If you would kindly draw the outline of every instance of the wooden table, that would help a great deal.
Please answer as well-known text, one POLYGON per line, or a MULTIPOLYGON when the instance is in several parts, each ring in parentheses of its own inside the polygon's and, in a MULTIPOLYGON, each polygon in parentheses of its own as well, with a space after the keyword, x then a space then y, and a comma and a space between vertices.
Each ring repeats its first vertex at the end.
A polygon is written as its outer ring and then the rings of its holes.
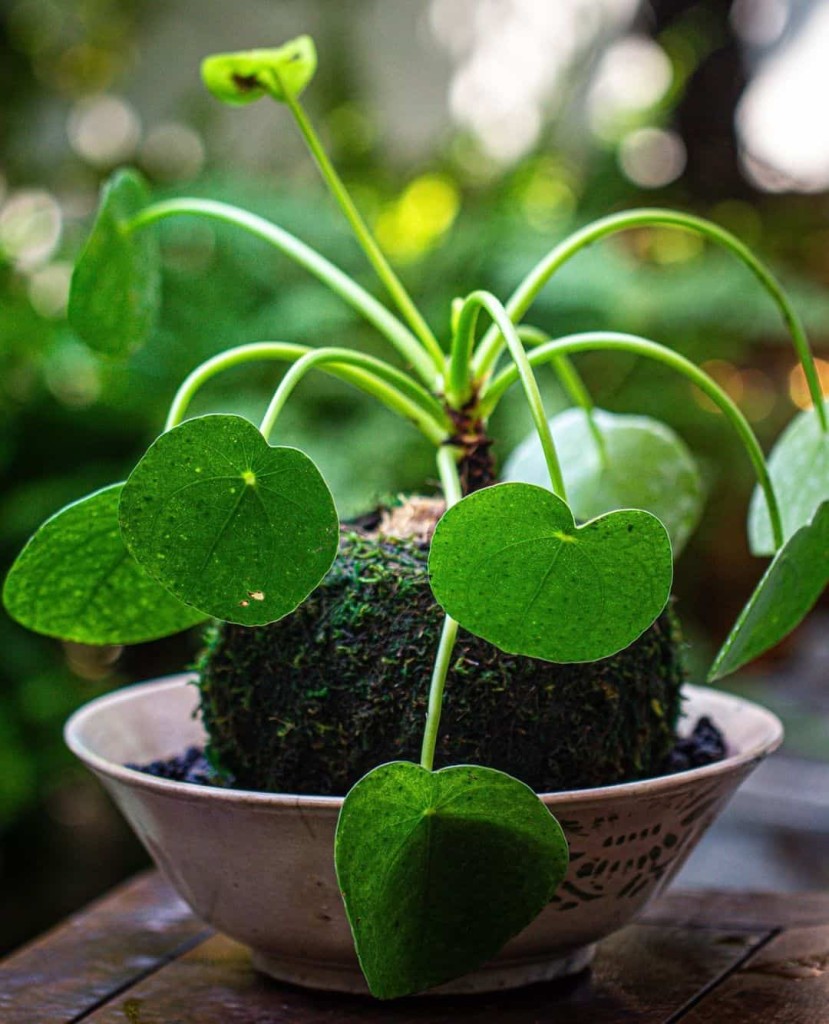
POLYGON ((822 1024, 829 1021, 829 894, 759 895, 705 891, 673 892, 654 905, 643 919, 602 943, 593 967, 575 978, 498 995, 409 999, 390 1004, 329 993, 314 993, 271 981, 253 972, 246 949, 199 923, 156 872, 141 875, 0 964, 0 1021, 4 1024, 278 1024, 417 1024, 464 1024, 612 1024, 634 1021, 644 1024, 822 1024))

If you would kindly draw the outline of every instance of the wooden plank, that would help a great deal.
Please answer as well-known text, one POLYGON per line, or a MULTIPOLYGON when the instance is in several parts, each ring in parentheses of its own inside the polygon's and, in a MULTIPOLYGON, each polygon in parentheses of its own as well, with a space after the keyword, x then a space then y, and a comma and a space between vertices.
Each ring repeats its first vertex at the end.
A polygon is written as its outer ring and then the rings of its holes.
POLYGON ((679 1019, 685 1024, 751 1024, 825 1024, 829 1019, 829 926, 792 929, 776 937, 717 988, 679 1019))
POLYGON ((815 926, 829 923, 829 892, 767 893, 706 890, 679 890, 670 891, 650 905, 640 919, 641 923, 668 924, 683 927, 717 927, 749 930, 815 926))
POLYGON ((473 1024, 538 1024, 554 1020, 556 1024, 615 1024, 659 1024, 739 963, 753 948, 767 937, 766 933, 730 932, 634 925, 602 943, 593 970, 567 981, 534 986, 512 992, 478 996, 418 998, 385 1003, 333 993, 316 993, 276 983, 257 974, 251 967, 249 954, 242 946, 216 935, 97 1010, 84 1024, 279 1024, 473 1024))
POLYGON ((211 933, 193 915, 156 871, 139 876, 0 963, 0 1020, 5 1024, 68 1024, 211 933))

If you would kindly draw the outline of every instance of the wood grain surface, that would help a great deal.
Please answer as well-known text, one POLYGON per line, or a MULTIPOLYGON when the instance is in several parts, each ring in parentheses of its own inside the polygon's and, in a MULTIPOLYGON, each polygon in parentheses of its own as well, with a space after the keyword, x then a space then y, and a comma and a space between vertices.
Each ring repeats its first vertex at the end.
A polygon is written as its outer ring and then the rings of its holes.
POLYGON ((639 923, 623 929, 600 945, 593 968, 571 979, 491 995, 416 998, 387 1003, 279 984, 253 971, 248 950, 200 924, 157 873, 148 873, 129 883, 0 964, 0 1021, 4 1024, 318 1024, 576 1024, 756 1024, 829 1024, 829 898, 824 894, 752 894, 705 891, 670 893, 651 907, 639 923))

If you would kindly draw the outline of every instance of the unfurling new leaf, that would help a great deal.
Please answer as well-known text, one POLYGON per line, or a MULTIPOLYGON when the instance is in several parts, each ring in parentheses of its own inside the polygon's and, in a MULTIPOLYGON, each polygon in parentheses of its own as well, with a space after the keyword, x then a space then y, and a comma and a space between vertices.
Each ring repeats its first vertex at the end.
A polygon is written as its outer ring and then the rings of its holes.
POLYGON ((248 104, 268 95, 277 101, 285 102, 286 92, 297 98, 311 80, 316 70, 317 56, 313 40, 305 34, 277 48, 252 50, 211 56, 202 62, 202 78, 207 89, 221 101, 234 105, 248 104))

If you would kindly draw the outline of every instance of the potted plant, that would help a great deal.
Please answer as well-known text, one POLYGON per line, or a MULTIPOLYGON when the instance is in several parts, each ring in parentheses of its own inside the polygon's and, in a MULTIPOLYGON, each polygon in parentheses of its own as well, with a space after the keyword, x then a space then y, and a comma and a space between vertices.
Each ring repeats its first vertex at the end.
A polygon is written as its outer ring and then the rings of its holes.
POLYGON ((152 330, 159 304, 159 261, 152 225, 170 216, 200 216, 234 225, 277 247, 359 311, 397 351, 406 368, 345 348, 258 341, 218 354, 191 372, 173 399, 165 429, 126 479, 58 511, 29 541, 7 576, 2 597, 11 616, 35 631, 83 644, 131 644, 212 621, 198 675, 201 722, 189 676, 146 684, 94 701, 66 727, 69 744, 103 779, 155 858, 202 917, 253 946, 258 966, 290 981, 355 991, 362 987, 351 939, 371 993, 385 999, 442 986, 469 990, 515 985, 577 970, 589 962, 594 941, 621 925, 666 883, 742 777, 781 740, 778 720, 752 703, 686 686, 686 721, 709 712, 726 732, 726 757, 678 774, 665 773, 680 713, 683 677, 676 620, 669 606, 674 560, 701 513, 701 484, 692 456, 663 423, 596 410, 569 357, 581 352, 634 353, 675 370, 711 398, 740 437, 758 478, 748 520, 752 549, 773 558, 710 669, 712 681, 733 671, 775 644, 801 621, 827 584, 829 457, 826 408, 801 322, 773 276, 739 240, 707 220, 665 210, 634 210, 596 221, 559 244, 532 270, 505 304, 483 290, 455 300, 448 346, 443 348, 379 248, 327 156, 298 98, 317 66, 313 43, 304 36, 279 48, 211 57, 203 64, 204 83, 222 101, 244 104, 266 96, 288 106, 332 193, 400 315, 382 304, 322 256, 279 227, 227 204, 192 198, 153 202, 139 176, 124 170, 111 179, 72 280, 69 319, 91 348, 116 359, 135 351, 152 330), (581 249, 618 231, 652 224, 694 232, 734 253, 781 308, 815 402, 790 425, 767 463, 746 418, 713 379, 676 351, 634 335, 594 331, 551 340, 524 320, 534 298, 556 271, 581 249), (343 526, 321 473, 306 453, 270 443, 292 390, 312 370, 328 372, 363 390, 409 421, 434 448, 443 497, 414 499, 343 526), (186 416, 193 394, 222 370, 256 359, 290 363, 258 428, 237 415, 186 416), (501 398, 515 382, 521 385, 536 429, 495 481, 486 424, 501 398), (211 785, 153 776, 129 766, 168 757, 203 739, 206 726, 211 785), (533 373, 550 362, 573 399, 574 408, 548 422, 533 373))

